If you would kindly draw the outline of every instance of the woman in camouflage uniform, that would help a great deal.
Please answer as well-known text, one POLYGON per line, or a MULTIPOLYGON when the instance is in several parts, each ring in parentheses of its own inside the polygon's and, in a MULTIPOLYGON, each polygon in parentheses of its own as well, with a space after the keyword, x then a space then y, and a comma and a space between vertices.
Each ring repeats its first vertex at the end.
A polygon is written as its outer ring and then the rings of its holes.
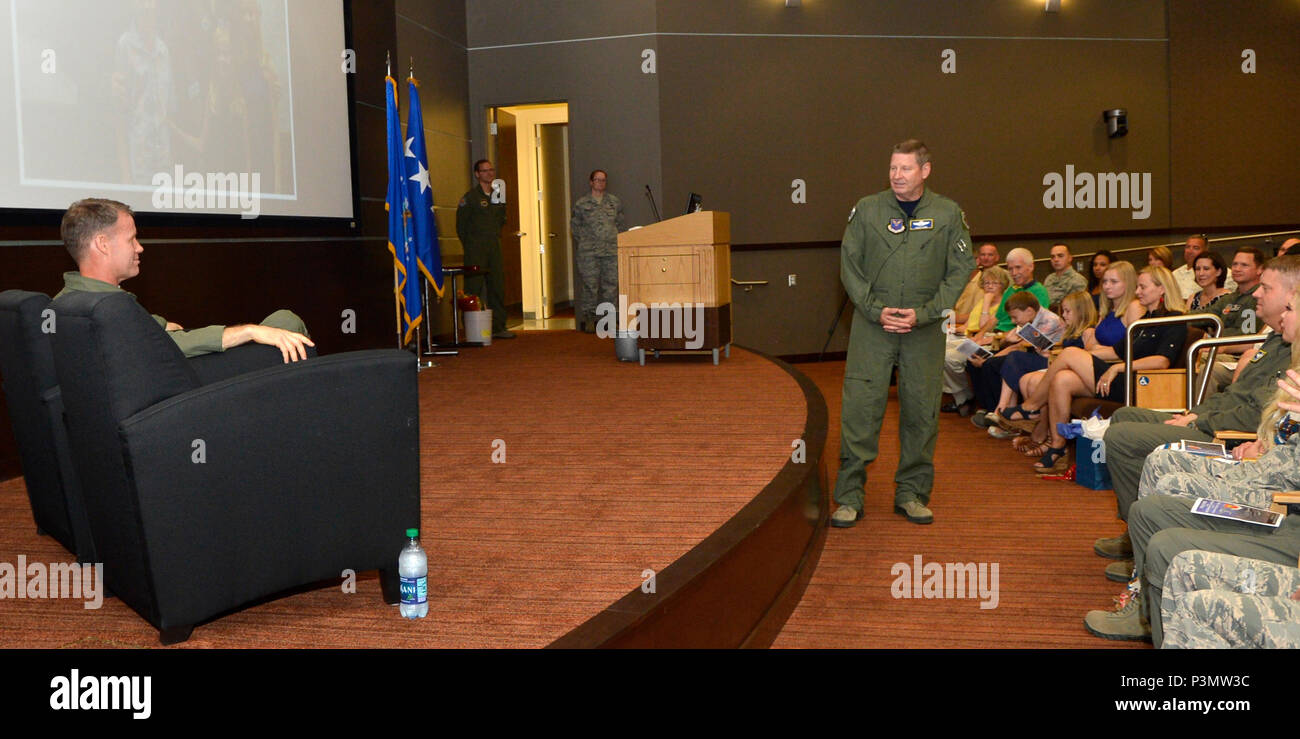
POLYGON ((615 196, 606 192, 608 174, 597 168, 589 177, 591 192, 576 201, 572 209, 571 232, 576 247, 575 257, 581 284, 578 319, 580 327, 588 333, 595 332, 597 307, 606 302, 618 306, 617 234, 627 229, 621 201, 615 196))

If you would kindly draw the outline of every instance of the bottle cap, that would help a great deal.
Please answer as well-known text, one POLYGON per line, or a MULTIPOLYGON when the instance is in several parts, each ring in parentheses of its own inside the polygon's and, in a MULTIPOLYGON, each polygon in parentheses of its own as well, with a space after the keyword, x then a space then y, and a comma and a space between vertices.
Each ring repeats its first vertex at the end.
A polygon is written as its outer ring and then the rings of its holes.
POLYGON ((419 534, 419 530, 416 528, 408 528, 406 531, 406 536, 409 538, 417 538, 419 534))

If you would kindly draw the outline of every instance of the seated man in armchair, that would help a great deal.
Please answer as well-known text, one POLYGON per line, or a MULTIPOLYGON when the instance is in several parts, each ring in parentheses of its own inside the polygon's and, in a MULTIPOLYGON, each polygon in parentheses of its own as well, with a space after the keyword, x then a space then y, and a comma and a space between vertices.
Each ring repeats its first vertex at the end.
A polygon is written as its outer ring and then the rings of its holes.
MULTIPOLYGON (((126 204, 106 199, 83 199, 72 204, 64 214, 61 225, 61 238, 78 267, 77 271, 64 273, 64 288, 55 298, 71 291, 110 292, 122 290, 120 283, 139 274, 142 247, 137 240, 137 233, 132 211, 126 204)), ((290 311, 280 310, 271 314, 260 324, 216 325, 188 331, 158 315, 152 316, 168 333, 187 358, 209 354, 252 342, 277 347, 286 363, 306 359, 309 347, 315 347, 301 319, 290 311)))

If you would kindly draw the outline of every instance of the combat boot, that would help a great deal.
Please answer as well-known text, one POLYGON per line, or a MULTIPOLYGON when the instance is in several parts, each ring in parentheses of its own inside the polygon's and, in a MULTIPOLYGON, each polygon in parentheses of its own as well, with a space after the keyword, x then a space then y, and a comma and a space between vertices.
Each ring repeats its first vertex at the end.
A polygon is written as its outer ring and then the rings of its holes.
POLYGON ((1105 577, 1110 580, 1121 583, 1129 583, 1133 578, 1134 563, 1133 560, 1120 560, 1109 564, 1105 569, 1105 577))
POLYGON ((1126 590, 1123 594, 1115 599, 1116 607, 1111 611, 1097 610, 1089 611, 1085 618, 1085 626, 1089 632, 1104 639, 1124 641, 1152 641, 1151 629, 1148 619, 1141 612, 1142 593, 1126 590))
POLYGON ((1100 556, 1111 559, 1132 559, 1134 554, 1129 533, 1127 531, 1119 537, 1097 539, 1094 543, 1094 552, 1100 556))

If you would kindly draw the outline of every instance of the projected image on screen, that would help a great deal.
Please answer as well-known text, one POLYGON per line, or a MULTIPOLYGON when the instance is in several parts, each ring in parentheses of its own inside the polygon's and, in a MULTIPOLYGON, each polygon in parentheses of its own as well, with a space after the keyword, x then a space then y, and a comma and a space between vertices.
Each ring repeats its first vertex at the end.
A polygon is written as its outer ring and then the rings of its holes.
POLYGON ((20 150, 23 179, 40 183, 87 179, 100 183, 153 186, 153 177, 180 164, 186 172, 258 172, 263 195, 294 193, 292 116, 285 81, 290 78, 285 0, 243 0, 221 3, 145 0, 92 3, 21 0, 14 30, 18 38, 47 36, 59 29, 39 27, 53 20, 50 4, 69 6, 60 25, 77 16, 97 32, 100 48, 77 48, 64 63, 84 71, 72 81, 83 95, 60 101, 43 100, 35 77, 42 74, 38 56, 19 59, 20 150), (108 114, 105 120, 78 114, 89 103, 108 114), (112 57, 112 65, 83 63, 112 57), (47 107, 63 107, 62 116, 47 107))
POLYGON ((9 0, 8 37, 13 47, 13 155, 20 195, 14 205, 0 199, 0 207, 63 207, 75 197, 97 195, 122 199, 141 210, 170 210, 182 205, 156 196, 160 186, 172 186, 191 208, 223 213, 238 209, 211 196, 256 191, 264 214, 351 216, 345 79, 338 62, 342 49, 342 4, 307 0, 9 0), (50 193, 51 204, 28 205, 33 191, 50 193))

